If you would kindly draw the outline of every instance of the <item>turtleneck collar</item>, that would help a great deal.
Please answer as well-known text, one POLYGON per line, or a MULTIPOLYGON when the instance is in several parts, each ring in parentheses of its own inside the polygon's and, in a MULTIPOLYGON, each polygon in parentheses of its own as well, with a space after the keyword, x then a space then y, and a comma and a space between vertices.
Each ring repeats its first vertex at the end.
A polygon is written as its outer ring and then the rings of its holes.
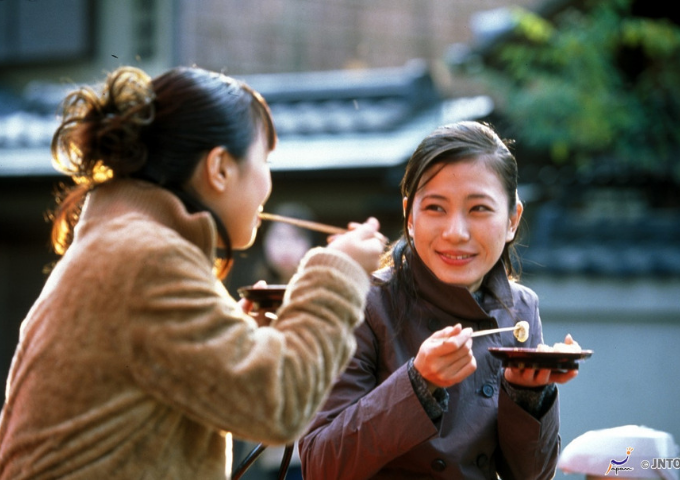
POLYGON ((480 306, 467 288, 448 284, 440 281, 424 263, 414 251, 407 255, 407 260, 410 264, 418 296, 451 315, 461 318, 470 319, 484 319, 488 318, 487 312, 495 308, 505 307, 507 308, 513 306, 513 300, 509 282, 502 261, 498 262, 486 276, 480 288, 484 293, 480 306))
POLYGON ((89 193, 76 229, 76 235, 83 235, 88 228, 87 224, 91 222, 97 222, 133 212, 150 217, 155 221, 176 231, 182 236, 199 247, 206 255, 210 262, 214 261, 215 255, 217 234, 215 222, 210 214, 206 211, 188 212, 186 206, 176 195, 161 187, 143 180, 129 179, 119 179, 99 186, 89 193))

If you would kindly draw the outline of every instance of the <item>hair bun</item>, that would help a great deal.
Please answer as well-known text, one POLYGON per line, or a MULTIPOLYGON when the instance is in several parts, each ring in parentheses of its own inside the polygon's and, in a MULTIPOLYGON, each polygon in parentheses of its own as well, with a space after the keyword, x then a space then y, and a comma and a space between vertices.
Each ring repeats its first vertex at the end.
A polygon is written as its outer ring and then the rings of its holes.
POLYGON ((98 96, 90 87, 83 87, 73 92, 66 97, 63 108, 63 119, 53 138, 52 151, 57 168, 86 182, 98 183, 112 176, 125 176, 138 170, 146 163, 147 148, 143 140, 143 129, 153 122, 155 114, 153 89, 150 77, 141 70, 133 67, 121 67, 107 77, 102 92, 98 96), (109 170, 110 175, 101 176, 102 166, 109 170))

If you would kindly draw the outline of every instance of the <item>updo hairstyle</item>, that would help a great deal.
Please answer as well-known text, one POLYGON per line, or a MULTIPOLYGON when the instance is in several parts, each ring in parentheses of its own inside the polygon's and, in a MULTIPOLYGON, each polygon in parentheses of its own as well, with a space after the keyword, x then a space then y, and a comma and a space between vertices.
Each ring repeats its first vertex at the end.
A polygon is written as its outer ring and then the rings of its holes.
POLYGON ((263 129, 269 150, 274 150, 277 139, 269 108, 263 98, 244 83, 221 74, 198 68, 177 67, 153 79, 141 70, 133 67, 122 67, 109 74, 99 95, 91 87, 83 87, 69 94, 63 102, 62 120, 53 137, 51 149, 55 167, 73 178, 76 186, 62 188, 57 197, 57 208, 53 216, 52 243, 56 252, 62 254, 68 249, 87 192, 103 183, 126 177, 145 179, 171 190, 181 198, 190 211, 206 210, 211 213, 217 224, 219 233, 227 248, 227 260, 231 259, 230 243, 222 222, 198 199, 191 197, 184 188, 202 157, 215 147, 222 146, 238 161, 244 158, 259 129, 263 129))

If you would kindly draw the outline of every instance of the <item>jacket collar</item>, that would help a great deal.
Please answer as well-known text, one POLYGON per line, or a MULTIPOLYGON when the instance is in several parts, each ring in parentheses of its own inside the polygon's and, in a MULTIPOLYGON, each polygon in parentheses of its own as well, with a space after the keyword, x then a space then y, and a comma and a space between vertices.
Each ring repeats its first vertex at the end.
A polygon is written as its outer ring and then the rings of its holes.
POLYGON ((461 318, 472 319, 488 318, 487 312, 497 308, 510 308, 513 304, 513 299, 509 281, 502 262, 500 259, 485 278, 481 288, 484 294, 480 305, 466 288, 445 283, 440 281, 424 263, 416 253, 412 252, 407 256, 407 260, 410 264, 414 277, 417 294, 421 297, 447 313, 461 318))

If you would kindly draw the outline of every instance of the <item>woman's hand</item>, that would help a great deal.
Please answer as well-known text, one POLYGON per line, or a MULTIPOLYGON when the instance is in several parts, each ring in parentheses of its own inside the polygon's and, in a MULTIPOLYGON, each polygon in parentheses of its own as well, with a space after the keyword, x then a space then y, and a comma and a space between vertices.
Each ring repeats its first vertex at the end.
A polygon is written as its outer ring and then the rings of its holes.
MULTIPOLYGON (((239 306, 244 313, 252 317, 258 324, 258 326, 266 326, 271 323, 271 319, 265 315, 268 310, 260 309, 253 313, 253 308, 254 304, 252 301, 245 298, 241 298, 238 302, 239 306)), ((260 280, 253 285, 253 288, 264 288, 268 285, 264 280, 260 280)))
POLYGON ((349 224, 349 232, 331 236, 329 239, 328 248, 339 250, 344 252, 358 262, 364 269, 369 274, 378 268, 380 257, 384 251, 387 241, 386 237, 379 232, 380 225, 377 219, 371 217, 364 224, 353 223, 349 224))
POLYGON ((556 372, 549 369, 535 369, 525 368, 521 369, 508 367, 505 371, 505 377, 508 382, 514 385, 524 387, 539 387, 554 383, 562 384, 567 382, 577 376, 578 370, 569 370, 565 372, 556 372))
POLYGON ((414 361, 414 367, 426 381, 432 392, 438 387, 445 388, 459 383, 473 373, 477 367, 475 358, 472 352, 472 338, 470 337, 472 330, 468 328, 464 329, 460 324, 453 327, 447 327, 435 333, 422 343, 414 361))
MULTIPOLYGON (((578 370, 569 370, 565 372, 553 371, 549 369, 539 369, 521 368, 507 367, 504 372, 505 378, 511 384, 523 387, 539 387, 554 383, 562 384, 566 383, 574 378, 578 375, 578 370)), ((572 337, 568 334, 565 338, 564 344, 571 344, 575 343, 572 337)))

